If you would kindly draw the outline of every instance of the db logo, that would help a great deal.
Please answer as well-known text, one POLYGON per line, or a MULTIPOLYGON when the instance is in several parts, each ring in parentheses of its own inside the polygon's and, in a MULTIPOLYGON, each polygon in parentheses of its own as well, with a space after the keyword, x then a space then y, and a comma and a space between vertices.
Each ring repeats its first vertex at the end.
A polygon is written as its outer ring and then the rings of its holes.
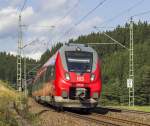
POLYGON ((77 76, 77 81, 84 81, 84 77, 77 76))

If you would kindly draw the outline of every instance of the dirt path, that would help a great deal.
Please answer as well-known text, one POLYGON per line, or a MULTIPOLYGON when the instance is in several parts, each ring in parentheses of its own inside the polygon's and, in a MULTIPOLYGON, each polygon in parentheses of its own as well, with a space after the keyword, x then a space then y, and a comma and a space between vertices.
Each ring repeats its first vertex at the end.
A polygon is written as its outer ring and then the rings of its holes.
POLYGON ((45 107, 37 103, 32 99, 30 97, 29 102, 29 110, 30 112, 35 114, 38 115, 38 118, 34 125, 37 126, 82 126, 80 125, 85 126, 98 126, 97 124, 93 123, 89 123, 88 121, 84 121, 81 119, 74 118, 62 113, 57 112, 54 110, 50 108, 45 107))

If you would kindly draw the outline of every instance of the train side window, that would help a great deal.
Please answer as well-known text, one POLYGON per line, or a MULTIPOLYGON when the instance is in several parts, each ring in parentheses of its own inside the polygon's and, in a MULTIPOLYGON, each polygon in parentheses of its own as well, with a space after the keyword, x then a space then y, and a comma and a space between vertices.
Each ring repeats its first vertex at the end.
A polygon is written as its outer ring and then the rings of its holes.
POLYGON ((51 77, 55 76, 54 75, 54 69, 52 65, 51 70, 51 77))
POLYGON ((48 81, 52 79, 53 77, 54 79, 55 74, 55 70, 54 66, 49 66, 47 69, 45 76, 45 80, 48 81))
POLYGON ((54 78, 55 78, 55 66, 51 66, 51 77, 54 78))
POLYGON ((47 81, 46 80, 46 72, 44 72, 44 74, 42 78, 43 78, 43 82, 47 81))
POLYGON ((47 82, 49 78, 49 73, 50 69, 49 66, 46 71, 45 78, 47 82))
POLYGON ((56 69, 54 65, 53 67, 54 69, 53 74, 53 78, 55 78, 55 71, 56 69))

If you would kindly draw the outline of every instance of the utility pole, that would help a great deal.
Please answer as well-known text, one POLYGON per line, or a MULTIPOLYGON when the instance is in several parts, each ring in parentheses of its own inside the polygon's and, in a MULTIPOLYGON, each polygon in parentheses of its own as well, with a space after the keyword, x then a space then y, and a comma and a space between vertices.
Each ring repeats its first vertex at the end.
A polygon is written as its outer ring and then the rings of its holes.
MULTIPOLYGON (((26 58, 25 51, 23 51, 24 49, 25 48, 30 45, 36 42, 36 41, 40 41, 37 39, 34 40, 29 43, 25 45, 24 46, 22 41, 22 45, 20 49, 21 49, 21 51, 24 55, 24 73, 23 71, 24 75, 24 78, 23 83, 21 87, 21 88, 24 87, 24 94, 26 98, 28 94, 27 85, 27 67, 26 63, 27 59, 26 58)), ((23 26, 22 24, 21 27, 23 26)))
POLYGON ((22 58, 22 48, 23 44, 22 35, 22 25, 21 21, 22 23, 21 15, 20 13, 19 18, 19 24, 18 39, 18 43, 17 58, 17 87, 18 91, 22 91, 22 60, 21 62, 22 58))
POLYGON ((27 97, 27 80, 26 67, 26 58, 24 54, 24 91, 25 89, 24 94, 25 92, 25 97, 27 97))
MULTIPOLYGON (((127 88, 129 88, 129 106, 134 106, 135 100, 134 84, 134 43, 133 38, 134 40, 133 31, 133 22, 131 17, 130 24, 130 39, 129 48, 128 48, 113 38, 104 32, 103 34, 107 37, 111 39, 111 40, 115 42, 114 44, 118 44, 119 45, 123 47, 124 48, 129 50, 129 78, 127 80, 127 88)), ((94 43, 93 44, 97 45, 100 44, 106 44, 104 43, 94 43)), ((93 27, 96 29, 99 27, 93 27)), ((108 44, 112 44, 114 43, 106 43, 108 44)), ((93 45, 92 44, 92 43, 90 43, 89 44, 93 45)))
POLYGON ((133 44, 134 46, 133 37, 133 23, 132 18, 131 16, 130 25, 130 40, 129 55, 129 79, 126 81, 128 81, 129 95, 129 106, 134 106, 134 48, 133 44))

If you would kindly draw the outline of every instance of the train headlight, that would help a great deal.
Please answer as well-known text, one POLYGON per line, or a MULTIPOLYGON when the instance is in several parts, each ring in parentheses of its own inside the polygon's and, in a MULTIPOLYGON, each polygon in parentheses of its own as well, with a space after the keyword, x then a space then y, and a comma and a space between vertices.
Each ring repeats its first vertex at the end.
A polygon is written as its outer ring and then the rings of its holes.
POLYGON ((90 80, 93 81, 95 80, 95 75, 93 74, 91 74, 90 80))
POLYGON ((66 80, 70 80, 70 76, 69 73, 66 73, 65 76, 66 80))

